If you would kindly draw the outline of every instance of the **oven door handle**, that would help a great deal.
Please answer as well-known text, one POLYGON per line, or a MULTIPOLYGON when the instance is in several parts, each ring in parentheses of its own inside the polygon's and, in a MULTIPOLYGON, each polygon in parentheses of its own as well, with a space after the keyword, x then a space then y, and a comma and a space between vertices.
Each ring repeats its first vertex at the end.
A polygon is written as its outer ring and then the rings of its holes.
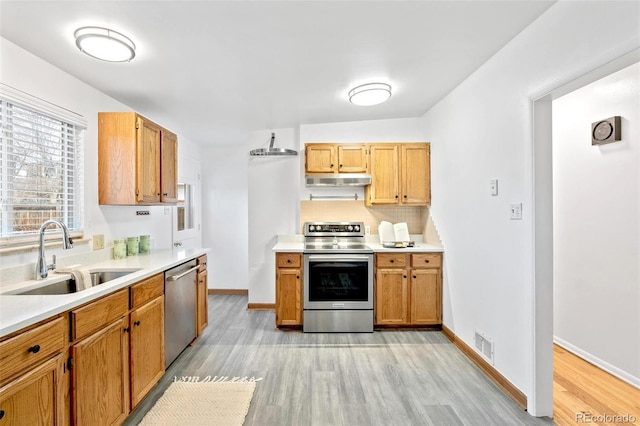
POLYGON ((370 255, 359 255, 353 254, 355 255, 343 254, 336 254, 332 255, 309 255, 309 261, 370 261, 370 255))

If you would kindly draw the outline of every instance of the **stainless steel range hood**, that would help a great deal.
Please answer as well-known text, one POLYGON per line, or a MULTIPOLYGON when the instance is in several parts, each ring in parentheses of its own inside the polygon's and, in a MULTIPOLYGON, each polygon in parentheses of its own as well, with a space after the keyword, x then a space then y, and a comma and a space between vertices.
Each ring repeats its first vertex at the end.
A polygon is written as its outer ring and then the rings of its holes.
POLYGON ((344 174, 309 174, 305 175, 306 187, 326 187, 365 186, 371 184, 371 174, 342 173, 344 174))

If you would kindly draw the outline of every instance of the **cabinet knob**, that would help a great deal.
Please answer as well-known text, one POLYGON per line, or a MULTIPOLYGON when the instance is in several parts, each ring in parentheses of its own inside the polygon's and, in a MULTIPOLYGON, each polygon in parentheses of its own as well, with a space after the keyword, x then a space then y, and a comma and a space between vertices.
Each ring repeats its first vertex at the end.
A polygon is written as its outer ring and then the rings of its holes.
POLYGON ((298 279, 300 279, 300 276, 298 275, 295 277, 298 279))
POLYGON ((157 196, 160 196, 162 194, 158 193, 157 192, 157 196))
POLYGON ((407 197, 407 195, 402 196, 406 199, 407 197))
POLYGON ((341 164, 339 164, 339 168, 342 168, 344 166, 341 164))
POLYGON ((287 259, 287 263, 291 263, 291 259, 287 259))
POLYGON ((407 278, 407 275, 403 275, 403 278, 407 278))
POLYGON ((165 196, 168 196, 168 193, 164 193, 161 195, 165 196))
POLYGON ((37 345, 31 346, 33 347, 28 348, 28 352, 33 353, 35 354, 39 352, 41 348, 40 347, 40 346, 36 344, 37 345))
POLYGON ((413 275, 413 278, 415 279, 418 277, 415 275, 413 275))
POLYGON ((140 326, 141 322, 138 320, 134 322, 134 326, 140 326))
POLYGON ((395 198, 397 199, 400 197, 397 195, 395 195, 395 198))
POLYGON ((429 259, 425 259, 425 263, 429 263, 430 262, 429 259))
POLYGON ((128 327, 124 328, 123 327, 123 331, 128 333, 130 330, 130 328, 128 327))
POLYGON ((390 263, 394 263, 395 261, 396 260, 392 259, 391 258, 390 263))
POLYGON ((330 168, 333 168, 334 166, 334 164, 330 164, 330 168))

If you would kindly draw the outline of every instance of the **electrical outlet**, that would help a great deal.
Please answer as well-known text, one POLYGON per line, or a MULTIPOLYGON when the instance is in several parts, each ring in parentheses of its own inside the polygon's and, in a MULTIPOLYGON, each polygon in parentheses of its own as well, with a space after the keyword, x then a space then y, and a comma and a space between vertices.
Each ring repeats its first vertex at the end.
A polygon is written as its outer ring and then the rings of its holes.
POLYGON ((511 203, 510 206, 510 219, 513 220, 521 220, 522 218, 522 204, 523 203, 520 202, 516 203, 511 203))
POLYGON ((370 226, 366 225, 365 228, 365 235, 370 235, 371 231, 371 230, 370 226))
POLYGON ((496 179, 491 179, 490 182, 490 192, 491 196, 497 196, 498 194, 498 180, 496 179))
POLYGON ((99 250, 104 248, 104 235, 102 234, 96 234, 98 235, 94 235, 92 240, 93 242, 93 250, 99 250))

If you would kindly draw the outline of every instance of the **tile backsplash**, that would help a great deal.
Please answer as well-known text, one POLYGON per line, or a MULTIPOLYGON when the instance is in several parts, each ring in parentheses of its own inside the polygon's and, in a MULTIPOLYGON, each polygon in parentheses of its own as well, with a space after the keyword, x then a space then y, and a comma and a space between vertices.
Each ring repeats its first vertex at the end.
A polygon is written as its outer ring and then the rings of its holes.
POLYGON ((362 221, 366 226, 371 226, 371 234, 378 234, 378 224, 382 221, 387 221, 392 223, 403 222, 407 223, 410 234, 423 234, 428 221, 429 208, 425 206, 416 207, 394 206, 382 206, 368 207, 364 205, 364 201, 314 201, 302 200, 300 206, 300 223, 299 232, 302 232, 304 223, 315 221, 362 221))

